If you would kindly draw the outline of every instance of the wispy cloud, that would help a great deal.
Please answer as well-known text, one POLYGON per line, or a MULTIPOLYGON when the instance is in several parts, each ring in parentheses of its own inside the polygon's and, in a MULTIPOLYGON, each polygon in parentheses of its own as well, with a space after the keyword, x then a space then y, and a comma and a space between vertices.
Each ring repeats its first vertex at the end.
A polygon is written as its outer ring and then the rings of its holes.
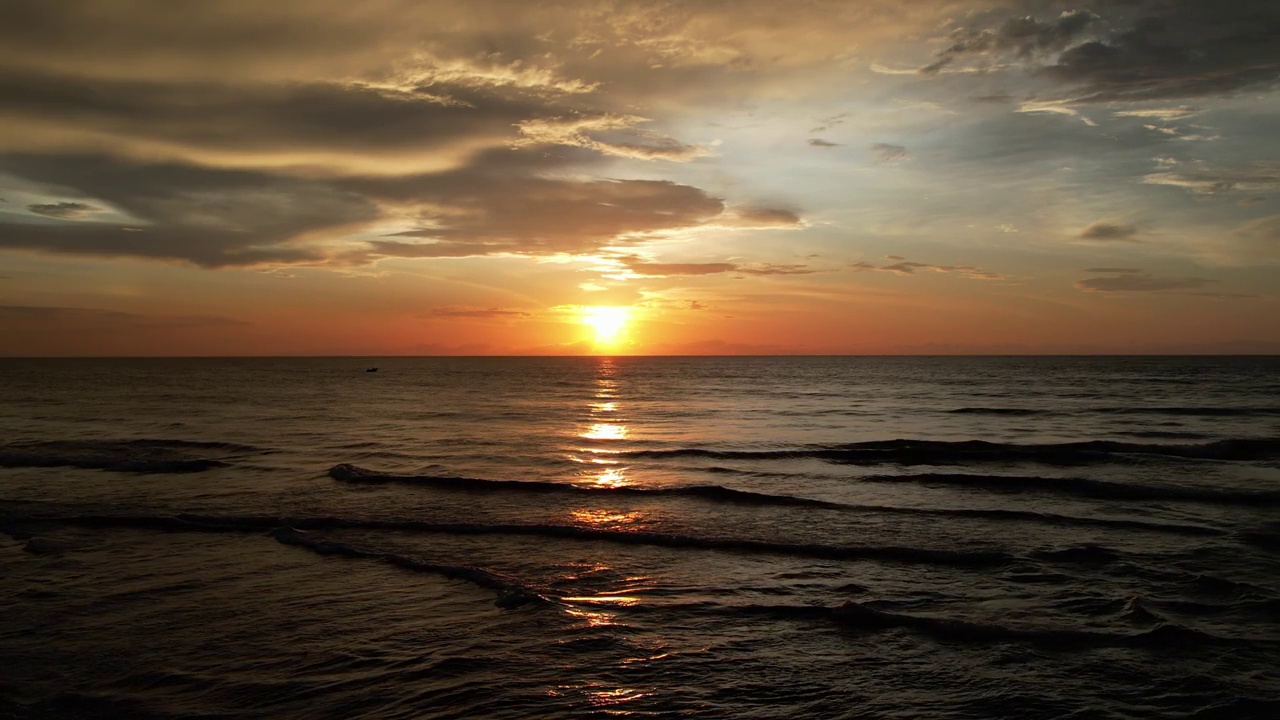
POLYGON ((95 206, 78 202, 62 201, 62 202, 38 204, 31 204, 27 206, 28 211, 38 215, 60 219, 80 219, 98 210, 95 206))
POLYGON ((1093 223, 1082 230, 1079 235, 1082 239, 1105 241, 1120 241, 1137 242, 1136 237, 1138 230, 1137 226, 1103 221, 1093 223))
POLYGON ((1055 19, 1044 21, 1028 16, 1010 18, 994 29, 957 28, 952 34, 953 43, 938 53, 934 62, 920 69, 923 74, 935 74, 961 58, 978 57, 988 62, 1000 57, 1030 58, 1062 49, 1101 21, 1100 17, 1087 10, 1072 10, 1063 13, 1055 19))
POLYGON ((437 318, 525 318, 532 317, 531 313, 520 310, 501 308, 467 308, 444 307, 431 309, 424 317, 437 318))
POLYGON ((1180 187, 1197 194, 1212 194, 1236 191, 1280 191, 1280 162, 1262 162, 1249 166, 1230 168, 1214 167, 1203 164, 1184 166, 1172 165, 1175 169, 1148 174, 1142 180, 1147 184, 1180 187))
POLYGON ((909 261, 899 256, 885 256, 889 260, 894 261, 889 264, 879 265, 863 261, 853 263, 848 266, 855 271, 871 271, 888 272, 900 275, 914 275, 919 271, 953 274, 974 279, 990 280, 1005 279, 1005 275, 984 270, 978 267, 966 265, 941 265, 909 261))
POLYGON ((909 155, 905 146, 887 143, 878 142, 870 145, 869 150, 877 164, 894 164, 906 159, 909 155))
POLYGON ((645 160, 663 160, 684 162, 711 155, 709 148, 681 143, 672 138, 644 130, 638 127, 649 120, 638 116, 601 115, 593 117, 534 119, 518 125, 526 144, 555 144, 579 147, 597 151, 606 155, 645 160))
POLYGON ((1150 119, 1155 119, 1167 122, 1186 118, 1199 113, 1201 109, 1185 106, 1167 108, 1151 108, 1116 111, 1112 114, 1118 117, 1128 117, 1150 119))
POLYGON ((728 273, 757 276, 786 275, 806 275, 820 272, 820 270, 801 264, 750 263, 746 264, 723 262, 689 263, 660 263, 647 261, 636 256, 624 256, 614 260, 635 276, 644 277, 694 276, 714 275, 728 273))
POLYGON ((1152 292, 1197 289, 1213 284, 1214 280, 1201 277, 1161 277, 1131 269, 1098 269, 1091 272, 1106 272, 1106 276, 1081 279, 1074 283, 1078 289, 1090 292, 1152 292))

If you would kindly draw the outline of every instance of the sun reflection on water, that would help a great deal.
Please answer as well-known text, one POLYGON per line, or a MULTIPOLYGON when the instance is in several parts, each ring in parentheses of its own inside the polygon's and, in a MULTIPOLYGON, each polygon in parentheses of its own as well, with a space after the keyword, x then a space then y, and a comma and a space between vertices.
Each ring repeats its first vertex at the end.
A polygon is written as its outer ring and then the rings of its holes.
POLYGON ((580 433, 580 437, 587 439, 598 440, 619 440, 626 439, 629 433, 628 429, 625 425, 613 423, 594 423, 585 431, 580 433))
POLYGON ((621 487, 631 485, 630 481, 625 476, 625 468, 615 467, 605 467, 593 480, 595 485, 603 487, 621 487))
POLYGON ((587 626, 592 628, 613 626, 615 623, 615 616, 609 613, 601 611, 580 608, 566 607, 564 610, 567 614, 584 622, 587 626))
POLYGON ((638 511, 625 512, 608 510, 583 508, 571 511, 570 516, 574 522, 597 527, 606 526, 629 525, 637 524, 645 519, 644 514, 638 511))
POLYGON ((576 437, 592 444, 576 447, 576 454, 569 454, 568 458, 573 462, 595 467, 580 473, 581 483, 601 487, 620 487, 632 484, 626 476, 627 468, 620 465, 620 460, 611 458, 624 452, 615 444, 630 439, 631 429, 618 415, 624 403, 618 398, 619 381, 615 378, 618 364, 611 358, 599 358, 596 365, 595 387, 591 397, 586 403, 587 422, 575 431, 576 437), (602 423, 596 420, 609 420, 602 423))
POLYGON ((600 709, 600 711, 609 716, 630 716, 632 712, 618 706, 650 696, 654 694, 654 690, 626 687, 607 689, 596 683, 586 683, 588 684, 562 685, 547 691, 547 696, 560 697, 582 694, 590 704, 600 709))
POLYGON ((592 691, 587 694, 588 698, 593 705, 600 706, 613 706, 643 698, 651 694, 637 688, 619 688, 611 690, 592 691))

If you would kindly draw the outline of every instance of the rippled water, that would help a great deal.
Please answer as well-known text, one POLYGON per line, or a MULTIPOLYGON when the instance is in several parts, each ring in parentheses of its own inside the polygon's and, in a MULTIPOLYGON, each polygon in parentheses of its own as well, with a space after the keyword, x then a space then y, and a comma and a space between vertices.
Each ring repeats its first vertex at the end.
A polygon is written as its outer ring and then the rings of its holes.
POLYGON ((1268 718, 1280 717, 1280 358, 810 358, 438 359, 368 360, 337 359, 0 361, 0 717, 525 718, 565 717, 1268 718))

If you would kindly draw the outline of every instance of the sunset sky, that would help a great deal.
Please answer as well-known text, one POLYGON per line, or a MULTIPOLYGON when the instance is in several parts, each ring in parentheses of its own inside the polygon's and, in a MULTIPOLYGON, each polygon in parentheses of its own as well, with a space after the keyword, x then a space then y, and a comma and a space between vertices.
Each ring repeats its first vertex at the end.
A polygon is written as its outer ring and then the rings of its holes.
POLYGON ((205 355, 1280 352, 1280 4, 1273 0, 1104 0, 1086 3, 983 0, 585 2, 332 0, 207 2, 10 0, 0 31, 0 355, 205 355))

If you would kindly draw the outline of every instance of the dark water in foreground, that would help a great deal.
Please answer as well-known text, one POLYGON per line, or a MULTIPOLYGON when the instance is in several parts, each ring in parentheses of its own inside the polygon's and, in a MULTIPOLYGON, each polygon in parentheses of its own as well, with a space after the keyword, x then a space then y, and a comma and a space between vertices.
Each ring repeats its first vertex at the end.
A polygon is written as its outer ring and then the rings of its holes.
POLYGON ((366 374, 363 359, 0 361, 0 615, 0 717, 355 718, 731 717, 736 718, 1280 718, 1280 358, 806 358, 576 359, 392 359, 366 374))

